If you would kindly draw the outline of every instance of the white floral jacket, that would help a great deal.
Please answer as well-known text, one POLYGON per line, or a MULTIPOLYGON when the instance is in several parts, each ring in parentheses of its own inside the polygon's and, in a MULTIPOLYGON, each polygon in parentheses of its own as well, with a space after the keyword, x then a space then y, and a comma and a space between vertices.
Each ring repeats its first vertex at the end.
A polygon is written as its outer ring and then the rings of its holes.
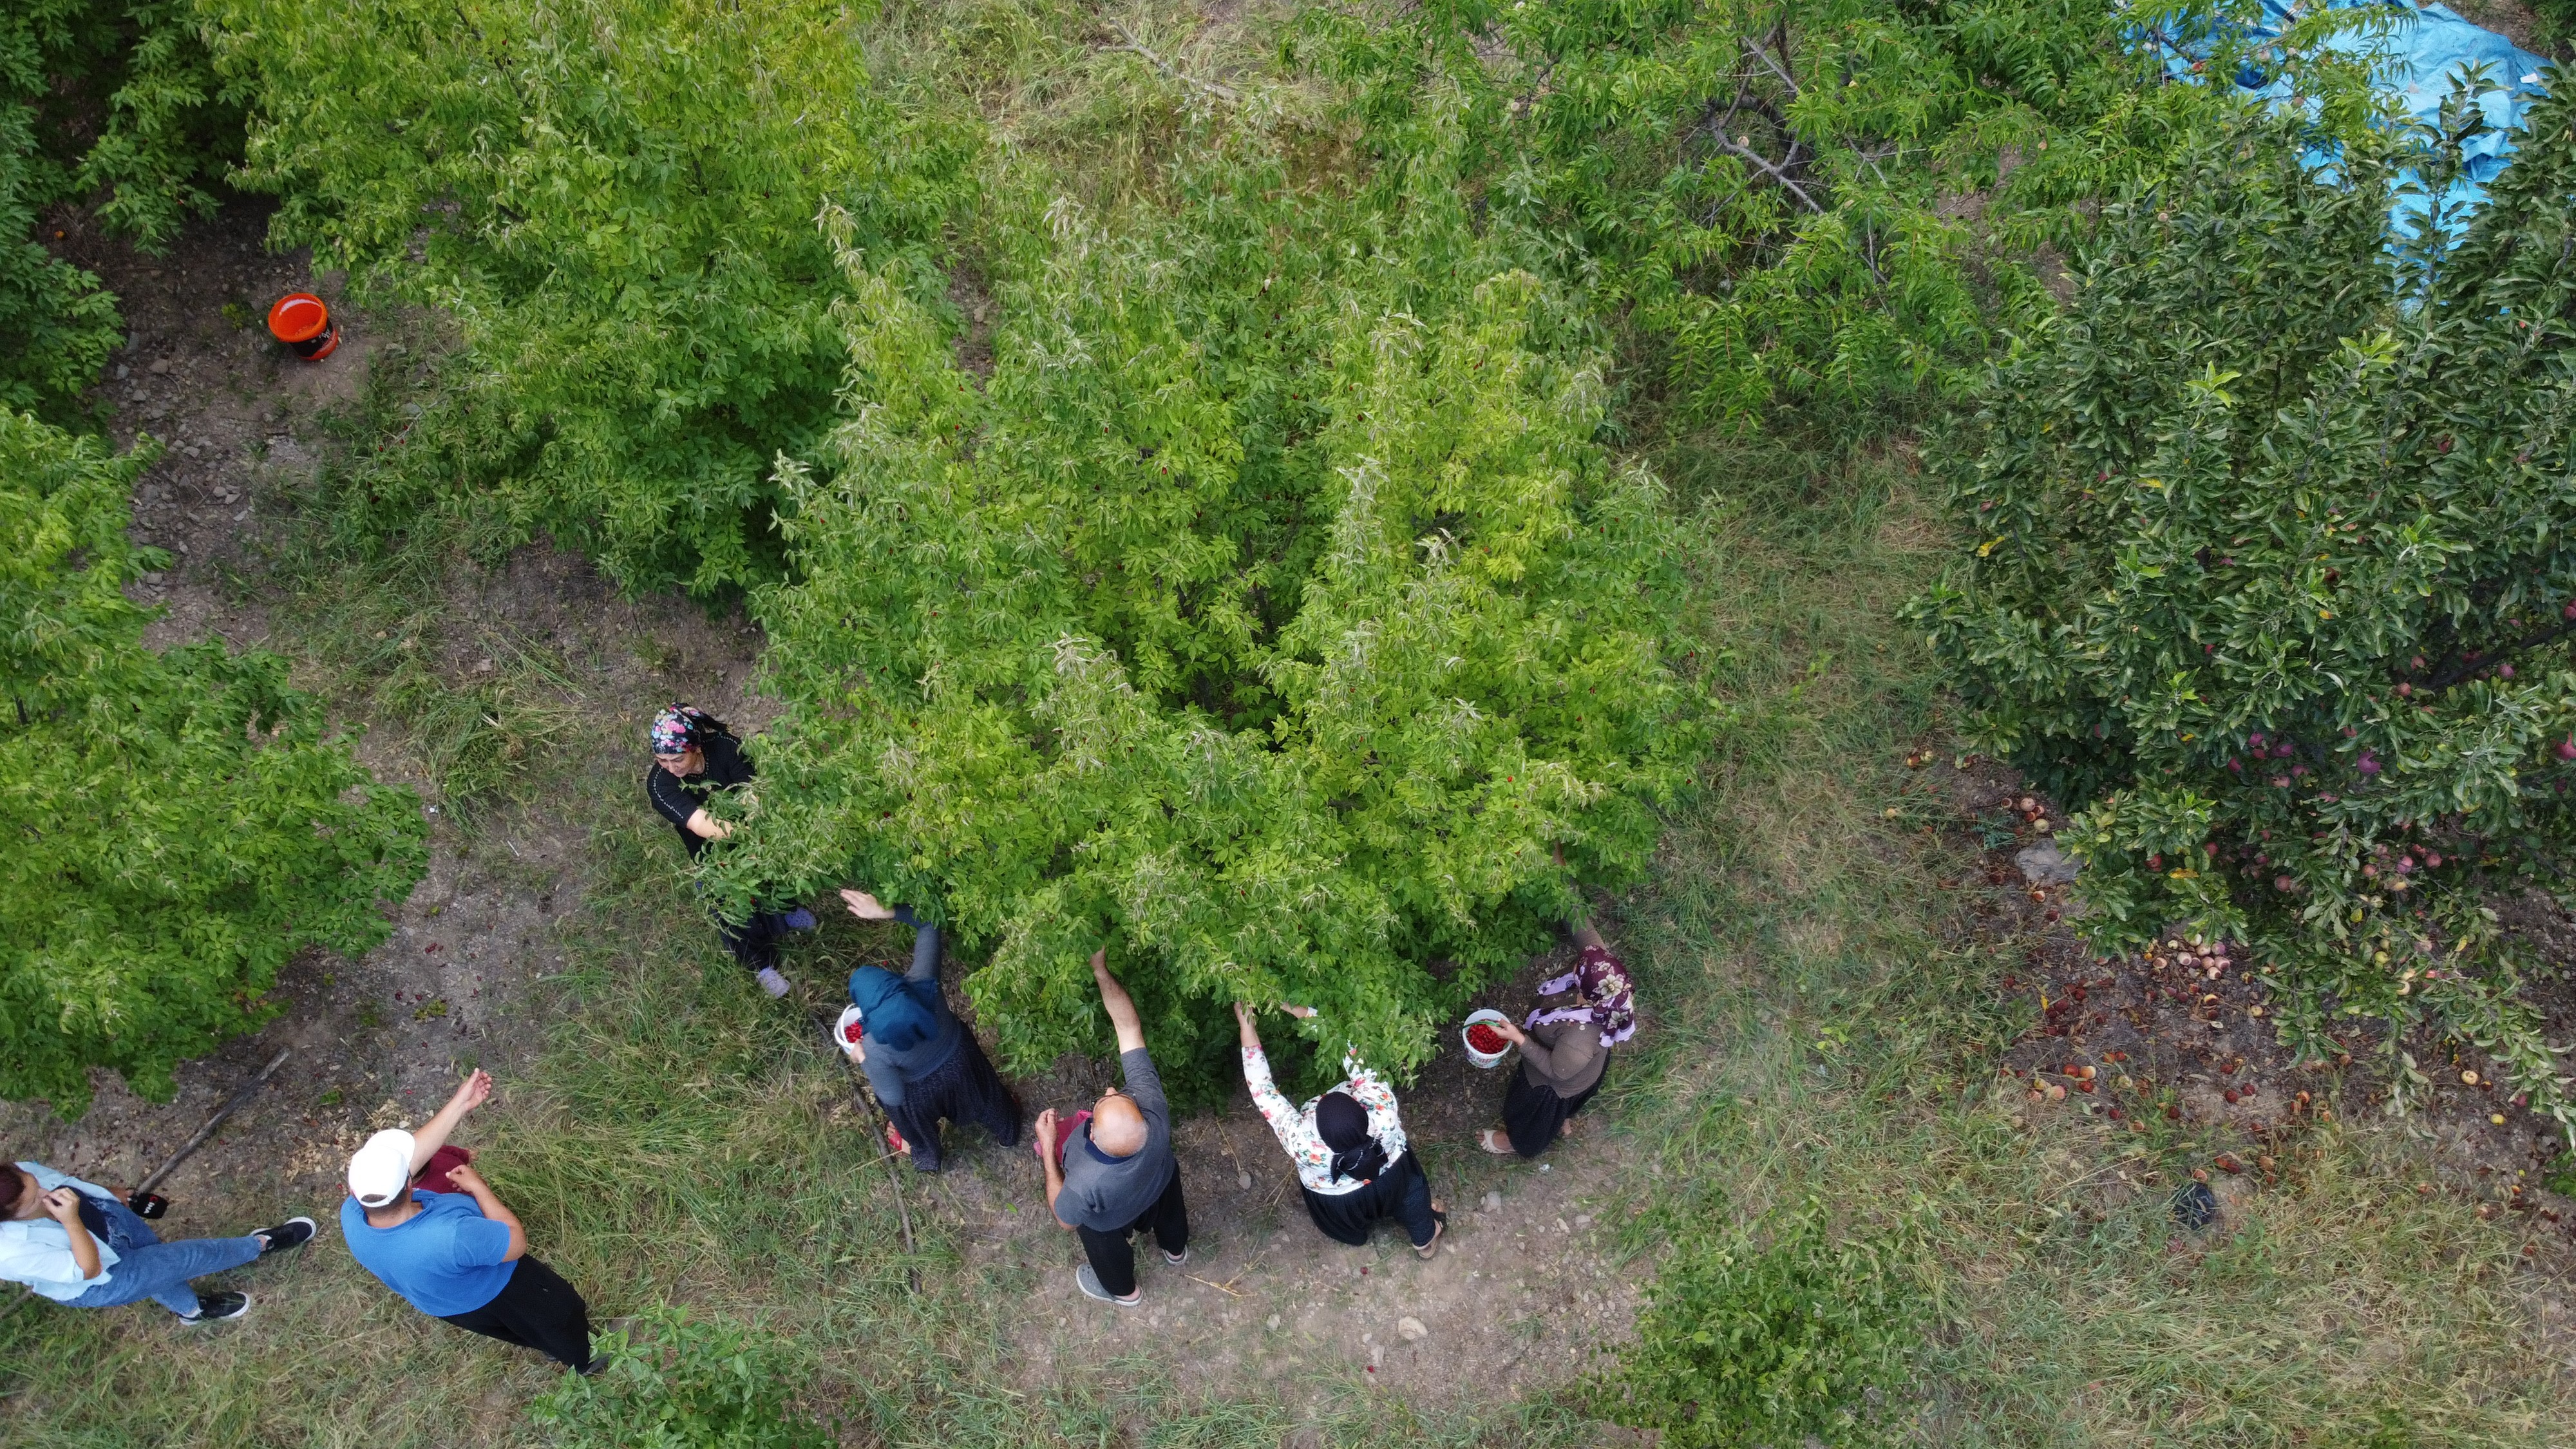
MULTIPOLYGON (((1336 1182, 1331 1173, 1332 1150, 1322 1139, 1315 1128, 1316 1097, 1295 1108, 1277 1089, 1261 1048, 1242 1048, 1244 1074, 1254 1102, 1297 1167, 1302 1184, 1319 1195, 1344 1195, 1366 1185, 1363 1180, 1348 1177, 1336 1182)), ((1369 1131, 1382 1148, 1390 1165, 1403 1156, 1408 1145, 1393 1090, 1353 1053, 1346 1053, 1343 1064, 1346 1080, 1337 1089, 1353 1097, 1367 1110, 1369 1131)))

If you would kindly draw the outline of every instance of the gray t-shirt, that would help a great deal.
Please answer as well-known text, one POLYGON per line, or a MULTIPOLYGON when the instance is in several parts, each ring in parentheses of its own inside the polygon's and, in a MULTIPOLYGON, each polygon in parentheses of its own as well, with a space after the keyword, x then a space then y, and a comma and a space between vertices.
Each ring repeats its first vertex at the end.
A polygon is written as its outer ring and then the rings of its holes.
POLYGON ((1125 1089, 1144 1117, 1148 1134, 1144 1147, 1123 1159, 1105 1154, 1090 1141, 1090 1123, 1064 1153, 1064 1185, 1055 1205, 1056 1215, 1068 1225, 1106 1232, 1120 1232, 1145 1214, 1170 1183, 1177 1167, 1172 1149, 1169 1107, 1149 1052, 1142 1048, 1121 1053, 1125 1089))

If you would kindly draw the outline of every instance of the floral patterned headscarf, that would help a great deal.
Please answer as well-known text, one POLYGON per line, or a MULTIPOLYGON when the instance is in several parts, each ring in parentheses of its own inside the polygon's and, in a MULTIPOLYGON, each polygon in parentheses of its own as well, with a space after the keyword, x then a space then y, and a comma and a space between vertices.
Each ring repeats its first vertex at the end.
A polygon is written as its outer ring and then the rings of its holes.
POLYGON ((703 712, 690 705, 675 704, 657 713, 649 730, 651 752, 659 757, 685 754, 699 745, 701 729, 711 722, 703 712))
POLYGON ((1581 999, 1578 1005, 1543 1012, 1534 1008, 1524 1022, 1524 1029, 1555 1022, 1590 1022, 1598 1025, 1604 1048, 1625 1041, 1636 1033, 1636 1018, 1630 980, 1618 958, 1603 947, 1584 947, 1574 970, 1541 983, 1537 989, 1543 996, 1576 989, 1581 999))

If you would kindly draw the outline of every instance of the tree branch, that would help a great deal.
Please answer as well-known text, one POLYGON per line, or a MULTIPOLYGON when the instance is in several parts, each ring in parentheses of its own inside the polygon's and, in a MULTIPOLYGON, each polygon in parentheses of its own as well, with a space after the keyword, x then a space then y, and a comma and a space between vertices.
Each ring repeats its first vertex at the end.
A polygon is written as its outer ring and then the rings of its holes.
POLYGON ((1106 23, 1125 43, 1121 45, 1101 48, 1102 53, 1129 52, 1143 58, 1168 77, 1230 104, 1241 102, 1240 93, 1228 86, 1200 79, 1184 72, 1143 44, 1122 22, 1112 19, 1106 23))

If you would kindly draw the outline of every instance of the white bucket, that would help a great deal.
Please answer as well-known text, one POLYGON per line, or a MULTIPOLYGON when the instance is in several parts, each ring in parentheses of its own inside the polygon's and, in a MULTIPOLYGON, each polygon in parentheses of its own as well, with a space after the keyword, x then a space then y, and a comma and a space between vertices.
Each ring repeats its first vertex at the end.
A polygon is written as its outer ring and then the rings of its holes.
POLYGON ((1507 1024, 1510 1018, 1493 1008, 1480 1008, 1467 1017, 1461 1028, 1461 1039, 1470 1062, 1478 1068, 1490 1069, 1503 1061, 1509 1049, 1492 1053, 1479 1052, 1468 1035, 1468 1029, 1480 1023, 1507 1024))
POLYGON ((844 1009, 836 1022, 832 1036, 835 1046, 846 1053, 852 1044, 853 1030, 859 1028, 863 1018, 862 1010, 855 1003, 844 1009))

